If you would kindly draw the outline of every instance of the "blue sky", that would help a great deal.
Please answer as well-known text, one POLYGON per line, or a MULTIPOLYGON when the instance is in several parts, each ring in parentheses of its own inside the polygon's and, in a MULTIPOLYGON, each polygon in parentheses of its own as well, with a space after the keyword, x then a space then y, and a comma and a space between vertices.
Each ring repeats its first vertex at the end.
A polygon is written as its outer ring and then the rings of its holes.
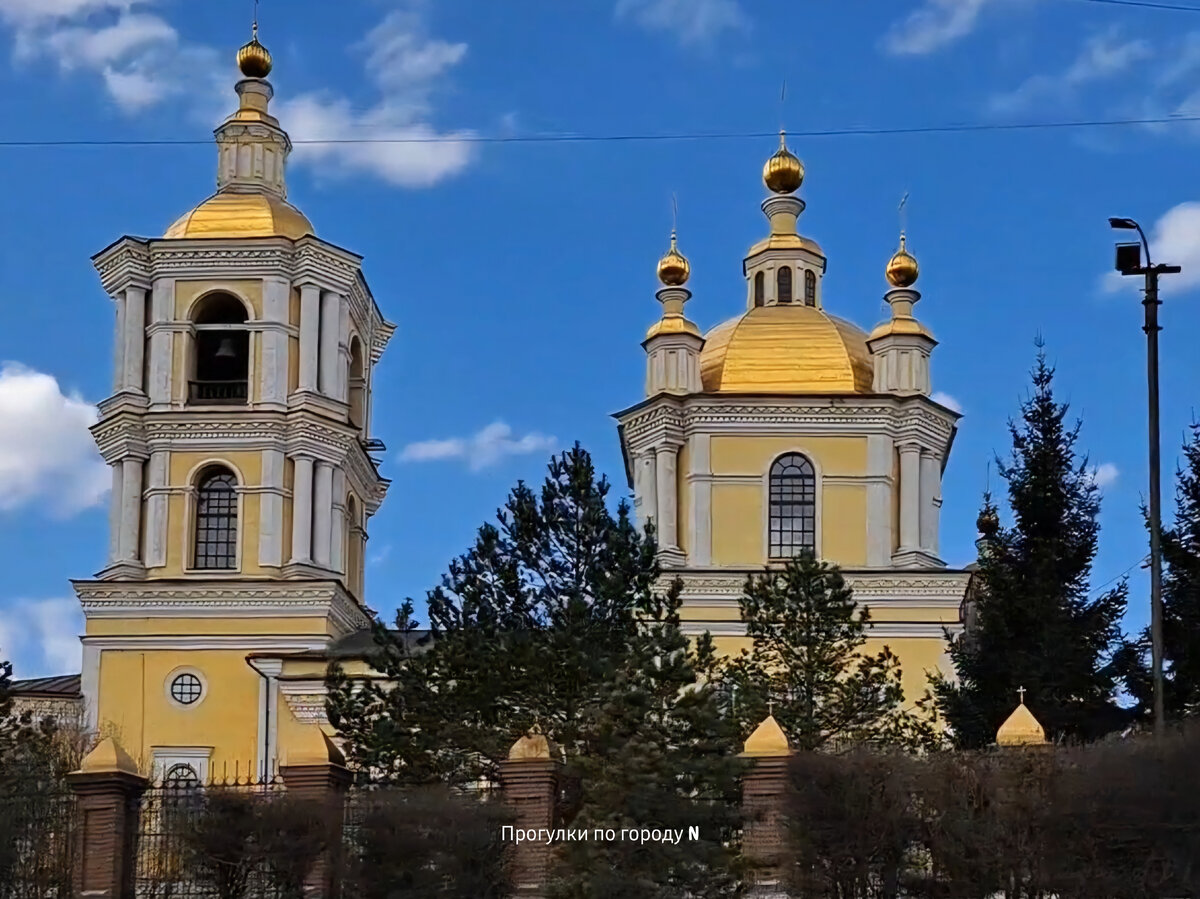
MULTIPOLYGON (((549 452, 579 439, 625 493, 613 412, 641 399, 644 364, 639 339, 656 316, 654 264, 667 245, 673 193, 678 195, 680 243, 694 265, 689 315, 705 329, 742 310, 741 256, 762 234, 760 164, 774 148, 773 138, 482 142, 477 137, 763 134, 785 122, 808 169, 801 231, 819 240, 829 256, 825 307, 868 328, 881 317, 882 267, 895 246, 898 200, 907 190, 910 246, 922 263, 920 315, 939 337, 933 380, 965 412, 944 483, 942 554, 954 565, 972 558, 975 519, 991 453, 1008 448, 1006 422, 1024 393, 1039 334, 1059 371, 1058 388, 1084 420, 1082 445, 1099 468, 1105 496, 1096 584, 1136 565, 1146 548, 1138 511, 1145 479, 1144 346, 1137 292, 1106 277, 1112 255, 1108 215, 1135 216, 1151 229, 1157 256, 1186 268, 1163 286, 1163 434, 1168 474, 1197 401, 1194 335, 1200 332, 1200 130, 1195 123, 863 136, 803 136, 802 131, 1150 118, 1200 114, 1200 15, 1075 0, 927 0, 794 4, 762 0, 598 0, 485 3, 475 0, 347 0, 343 3, 263 0, 261 35, 276 57, 277 113, 296 139, 446 137, 447 143, 300 145, 289 173, 291 195, 326 239, 361 253, 379 304, 400 327, 378 372, 375 420, 393 487, 371 530, 368 602, 387 613, 408 594, 420 599, 519 478, 539 479, 549 452)), ((85 429, 111 382, 111 312, 88 258, 121 234, 155 235, 212 190, 215 159, 209 131, 233 107, 233 54, 248 32, 250 0, 0 0, 0 115, 7 140, 199 140, 188 146, 0 147, 8 210, 0 250, 0 644, 24 675, 65 671, 77 664, 79 619, 67 580, 97 571, 106 548, 106 484, 85 429)), ((1144 622, 1145 572, 1134 566, 1132 626, 1144 622)))

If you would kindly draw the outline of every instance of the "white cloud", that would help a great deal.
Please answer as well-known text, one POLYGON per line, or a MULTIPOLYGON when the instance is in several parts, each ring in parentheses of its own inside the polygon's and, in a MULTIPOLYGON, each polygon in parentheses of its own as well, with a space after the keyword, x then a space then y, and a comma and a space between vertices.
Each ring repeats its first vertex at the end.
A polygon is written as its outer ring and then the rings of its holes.
POLYGON ((1091 479, 1098 487, 1103 488, 1110 486, 1116 482, 1119 476, 1119 471, 1116 465, 1112 463, 1102 463, 1094 468, 1091 474, 1091 479))
POLYGON ((422 187, 432 185, 464 168, 473 156, 472 133, 467 131, 441 132, 426 121, 431 111, 431 98, 450 70, 462 61, 468 50, 466 43, 453 43, 429 36, 424 14, 427 0, 408 0, 402 9, 394 10, 364 38, 361 49, 367 51, 366 68, 381 97, 374 105, 360 110, 348 99, 329 92, 313 92, 279 103, 277 114, 296 141, 367 139, 372 143, 297 144, 293 157, 299 162, 322 163, 343 174, 369 174, 401 187, 422 187))
POLYGON ((994 96, 990 103, 993 110, 1006 113, 1018 112, 1040 103, 1061 103, 1072 99, 1080 89, 1088 85, 1126 72, 1136 64, 1152 56, 1154 51, 1148 41, 1141 39, 1123 39, 1117 29, 1111 29, 1106 32, 1089 37, 1072 63, 1064 70, 1055 74, 1039 74, 1030 77, 1013 90, 994 96))
POLYGON ((920 6, 890 28, 883 38, 884 49, 895 55, 924 55, 935 51, 966 36, 973 31, 984 9, 991 4, 993 0, 925 0, 920 6))
POLYGON ((78 673, 81 668, 81 648, 79 636, 83 629, 83 617, 78 601, 73 598, 51 598, 39 600, 19 600, 7 602, 0 610, 0 659, 11 661, 14 667, 14 677, 23 678, 78 673))
MULTIPOLYGON (((1188 201, 1171 208, 1156 222, 1150 232, 1149 241, 1155 263, 1164 263, 1182 266, 1182 272, 1161 277, 1161 293, 1192 289, 1200 286, 1200 201, 1188 201)), ((1139 290, 1144 284, 1142 277, 1125 277, 1116 272, 1108 272, 1102 279, 1102 288, 1110 293, 1126 290, 1139 290)))
POLYGON ((743 30, 748 26, 748 19, 737 0, 618 0, 616 7, 617 18, 629 18, 645 29, 671 32, 684 44, 696 44, 710 41, 724 32, 743 30))
POLYGON ((98 504, 111 486, 109 469, 98 457, 88 428, 97 421, 97 409, 75 394, 64 395, 55 378, 13 363, 4 363, 0 368, 0 512, 9 511, 44 500, 53 514, 64 516, 98 504))
POLYGON ((941 391, 936 391, 931 395, 931 399, 935 402, 958 413, 962 413, 963 409, 961 404, 956 398, 949 394, 941 391))
POLYGON ((470 437, 428 440, 409 444, 401 451, 400 461, 417 462, 452 460, 464 460, 471 471, 478 471, 491 466, 508 456, 551 451, 557 447, 557 438, 537 432, 531 432, 519 437, 514 437, 512 428, 504 422, 498 421, 488 425, 470 437))

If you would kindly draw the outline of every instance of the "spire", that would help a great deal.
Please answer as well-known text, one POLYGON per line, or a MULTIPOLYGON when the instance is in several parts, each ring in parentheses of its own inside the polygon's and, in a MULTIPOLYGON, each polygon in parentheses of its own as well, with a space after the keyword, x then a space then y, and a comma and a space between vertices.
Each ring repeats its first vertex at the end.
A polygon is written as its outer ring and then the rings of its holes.
POLYGON ((218 192, 273 194, 281 199, 286 197, 285 164, 292 147, 289 137, 269 110, 269 103, 273 96, 273 88, 265 78, 272 70, 272 59, 268 49, 259 41, 257 12, 252 27, 252 39, 240 48, 237 55, 237 64, 243 78, 234 86, 239 98, 239 108, 215 132, 219 150, 218 173, 218 192))
POLYGON ((660 259, 657 266, 657 275, 662 287, 656 292, 656 297, 662 305, 662 318, 647 331, 646 340, 666 333, 683 333, 701 336, 698 327, 684 317, 684 306, 691 297, 691 292, 684 287, 690 276, 690 263, 678 249, 677 232, 673 227, 671 233, 669 250, 660 259))

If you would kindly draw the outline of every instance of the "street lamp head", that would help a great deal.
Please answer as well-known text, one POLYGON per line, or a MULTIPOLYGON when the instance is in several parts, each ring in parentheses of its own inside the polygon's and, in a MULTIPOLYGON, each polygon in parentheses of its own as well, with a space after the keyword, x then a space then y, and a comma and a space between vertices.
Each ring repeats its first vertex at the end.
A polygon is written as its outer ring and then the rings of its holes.
POLYGON ((1108 220, 1110 225, 1113 229, 1128 230, 1136 230, 1138 226, 1134 220, 1128 218, 1110 217, 1108 220))

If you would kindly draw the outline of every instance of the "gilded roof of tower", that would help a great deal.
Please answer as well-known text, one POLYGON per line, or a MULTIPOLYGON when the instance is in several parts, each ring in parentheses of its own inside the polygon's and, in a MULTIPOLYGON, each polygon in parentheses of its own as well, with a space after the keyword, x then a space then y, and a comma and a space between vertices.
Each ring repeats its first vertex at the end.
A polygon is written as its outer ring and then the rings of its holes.
POLYGON ((165 238, 192 238, 215 237, 238 238, 280 236, 295 239, 314 232, 312 224, 301 211, 277 196, 267 193, 221 192, 210 197, 181 217, 166 230, 165 238))
POLYGON ((873 392, 873 364, 865 333, 853 324, 814 307, 794 303, 756 307, 713 328, 706 336, 700 359, 702 385, 705 393, 761 393, 800 394, 849 393, 868 394, 873 392))

